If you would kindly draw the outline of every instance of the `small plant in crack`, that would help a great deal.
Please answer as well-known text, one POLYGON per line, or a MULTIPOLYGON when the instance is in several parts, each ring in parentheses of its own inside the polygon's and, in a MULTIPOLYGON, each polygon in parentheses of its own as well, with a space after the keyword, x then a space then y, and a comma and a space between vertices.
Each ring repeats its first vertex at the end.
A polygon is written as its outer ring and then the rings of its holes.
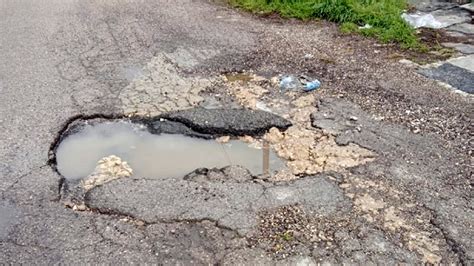
POLYGON ((279 235, 280 238, 285 241, 289 241, 288 242, 293 240, 294 239, 293 234, 293 232, 289 231, 287 231, 279 235))
POLYGON ((304 211, 300 207, 295 205, 296 206, 285 206, 272 210, 263 211, 259 216, 260 220, 258 231, 250 240, 251 245, 263 247, 269 252, 282 257, 292 254, 296 254, 305 241, 304 239, 310 235, 310 220, 304 211))

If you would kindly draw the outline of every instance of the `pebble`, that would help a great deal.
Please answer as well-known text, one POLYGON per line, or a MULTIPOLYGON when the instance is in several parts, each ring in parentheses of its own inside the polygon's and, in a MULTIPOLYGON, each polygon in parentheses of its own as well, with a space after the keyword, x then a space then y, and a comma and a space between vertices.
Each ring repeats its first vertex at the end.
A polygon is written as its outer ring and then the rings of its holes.
POLYGON ((223 136, 216 139, 216 141, 220 143, 228 143, 230 139, 230 136, 223 136))
POLYGON ((74 205, 72 209, 75 211, 84 211, 86 210, 86 206, 83 204, 79 204, 81 205, 74 205))

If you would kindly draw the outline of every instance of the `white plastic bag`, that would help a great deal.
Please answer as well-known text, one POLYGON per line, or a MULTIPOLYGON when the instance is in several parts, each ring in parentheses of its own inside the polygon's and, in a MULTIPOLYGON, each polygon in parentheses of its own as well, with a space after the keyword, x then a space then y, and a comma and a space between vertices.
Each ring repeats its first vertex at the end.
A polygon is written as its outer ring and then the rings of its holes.
POLYGON ((419 12, 413 14, 402 13, 402 18, 410 25, 415 28, 419 28, 421 27, 437 29, 447 27, 448 25, 437 20, 435 18, 432 14, 426 14, 419 12))

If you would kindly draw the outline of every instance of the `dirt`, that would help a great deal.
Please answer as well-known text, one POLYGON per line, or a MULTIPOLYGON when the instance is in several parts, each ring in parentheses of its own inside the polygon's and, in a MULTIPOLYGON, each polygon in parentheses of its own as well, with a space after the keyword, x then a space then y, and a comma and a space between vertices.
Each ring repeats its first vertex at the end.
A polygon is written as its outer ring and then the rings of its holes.
POLYGON ((463 37, 449 35, 445 29, 439 29, 421 28, 416 30, 421 43, 425 48, 418 50, 406 50, 398 48, 399 52, 394 51, 393 56, 395 58, 406 58, 419 64, 423 65, 446 60, 457 54, 456 50, 442 46, 442 43, 456 43, 473 44, 474 40, 466 36, 461 36, 463 37))
POLYGON ((441 43, 449 42, 456 43, 474 44, 474 40, 466 36, 455 36, 449 35, 445 29, 437 29, 423 28, 418 29, 418 34, 422 42, 426 45, 431 48, 441 45, 441 43))

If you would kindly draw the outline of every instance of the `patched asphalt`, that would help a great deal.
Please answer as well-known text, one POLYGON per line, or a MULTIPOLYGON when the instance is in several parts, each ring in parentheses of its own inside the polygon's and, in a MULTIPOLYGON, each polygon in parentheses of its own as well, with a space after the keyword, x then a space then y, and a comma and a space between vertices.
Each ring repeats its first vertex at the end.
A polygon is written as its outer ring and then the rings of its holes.
POLYGON ((218 135, 227 135, 242 136, 246 135, 255 136, 262 135, 271 128, 273 127, 284 130, 291 126, 291 122, 281 117, 268 112, 257 110, 235 109, 215 109, 196 108, 164 114, 160 117, 173 121, 182 123, 194 130, 203 133, 218 135))
POLYGON ((216 182, 194 182, 190 180, 175 180, 171 179, 157 180, 124 179, 106 186, 99 186, 86 194, 86 205, 101 212, 117 213, 137 218, 147 223, 196 221, 207 220, 215 222, 219 226, 233 230, 244 236, 256 230, 258 223, 258 211, 265 209, 270 209, 288 205, 300 204, 310 213, 317 215, 326 215, 333 214, 350 206, 337 185, 320 177, 310 177, 285 184, 274 185, 257 183, 250 180, 246 182, 233 182, 233 175, 228 175, 216 182))
POLYGON ((436 68, 428 69, 421 69, 420 73, 428 77, 445 82, 445 83, 449 84, 462 91, 470 94, 474 93, 474 73, 464 68, 459 67, 449 63, 445 63, 440 66, 436 68))

